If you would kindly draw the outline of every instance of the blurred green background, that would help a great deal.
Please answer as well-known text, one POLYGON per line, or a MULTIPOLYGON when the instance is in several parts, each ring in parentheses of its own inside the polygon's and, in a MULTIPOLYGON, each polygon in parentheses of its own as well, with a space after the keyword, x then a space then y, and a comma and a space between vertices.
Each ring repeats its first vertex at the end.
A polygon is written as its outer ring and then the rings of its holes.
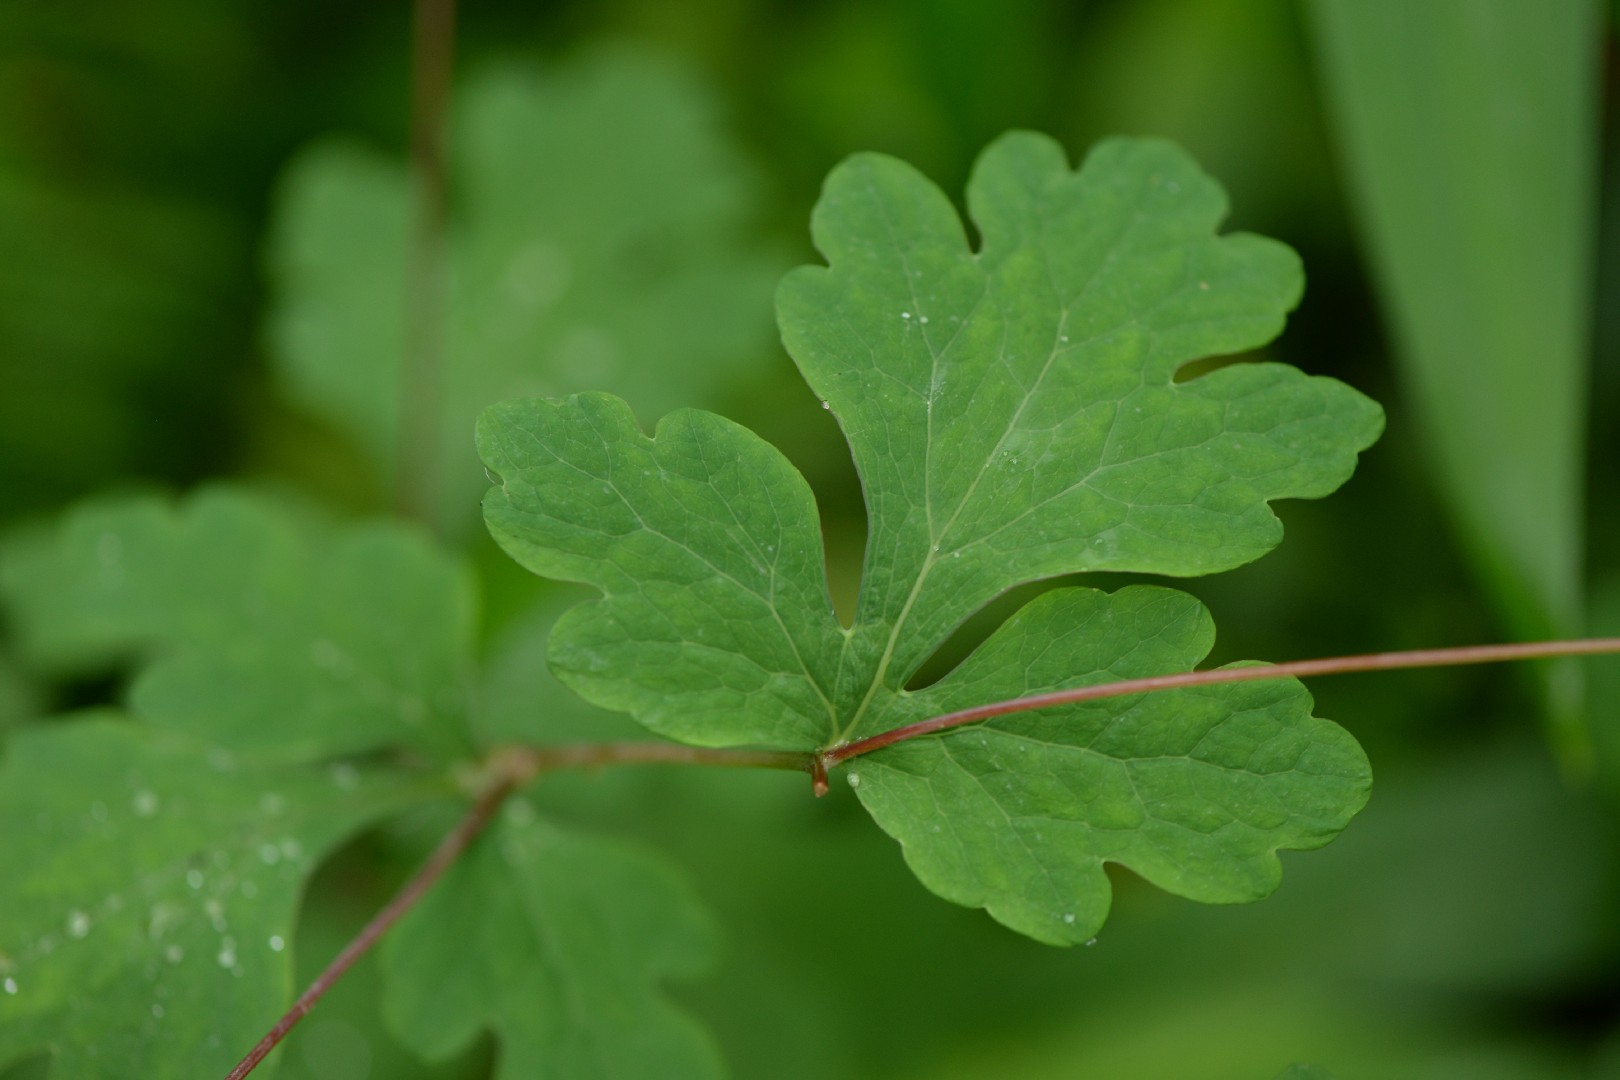
MULTIPOLYGON (((821 499, 835 588, 850 596, 862 546, 860 493, 842 441, 773 338, 769 293, 783 268, 814 259, 806 224, 822 175, 848 152, 879 149, 910 160, 958 199, 975 153, 1011 126, 1048 131, 1078 156, 1105 133, 1157 134, 1181 141, 1231 193, 1231 226, 1284 239, 1306 260, 1307 296, 1269 356, 1351 383, 1385 403, 1390 429, 1344 490, 1323 502, 1279 505, 1288 541, 1253 567, 1185 586, 1212 606, 1223 634, 1213 660, 1269 659, 1620 630, 1620 130, 1614 6, 1587 0, 1008 0, 1000 5, 909 0, 463 3, 457 32, 447 389, 435 528, 482 567, 491 668, 533 681, 547 595, 480 540, 469 419, 493 397, 600 387, 626 395, 647 423, 679 404, 723 411, 782 446, 821 499)), ((1620 1077, 1619 661, 1526 671, 1467 669, 1322 680, 1318 707, 1365 743, 1378 779, 1370 808, 1327 850, 1288 856, 1281 892, 1248 908, 1200 908, 1118 874, 1114 917, 1093 949, 1050 951, 928 895, 849 798, 811 803, 801 783, 776 776, 647 774, 559 779, 540 795, 560 818, 637 837, 682 861, 728 932, 728 958, 709 978, 674 992, 711 1026, 738 1077, 1272 1078, 1292 1061, 1315 1061, 1342 1079, 1620 1077)), ((341 516, 387 513, 396 431, 411 31, 408 4, 248 0, 13 0, 0 19, 0 528, 25 531, 85 494, 233 479, 319 503, 341 516)), ((487 1076, 494 1048, 432 1067, 411 1061, 380 1030, 369 963, 309 1019, 283 1054, 281 1075, 319 1079, 487 1076)), ((314 883, 299 965, 317 971, 415 860, 427 838, 410 822, 361 840, 314 883)), ((0 637, 0 727, 118 696, 108 673, 48 671, 0 637)), ((959 650, 1026 592, 964 629, 959 650)), ((533 716, 492 717, 498 731, 521 734, 533 716)))

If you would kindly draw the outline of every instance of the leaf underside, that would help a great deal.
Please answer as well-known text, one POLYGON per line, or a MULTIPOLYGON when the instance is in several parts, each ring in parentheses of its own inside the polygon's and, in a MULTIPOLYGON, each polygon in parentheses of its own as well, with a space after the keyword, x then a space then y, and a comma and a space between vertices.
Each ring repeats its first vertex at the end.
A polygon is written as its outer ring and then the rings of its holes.
MULTIPOLYGON (((1239 363, 1178 383, 1183 364, 1260 347, 1278 332, 1302 285, 1297 258, 1283 245, 1248 235, 1216 236, 1226 199, 1181 151, 1159 141, 1115 140, 1100 144, 1076 173, 1050 139, 1018 132, 993 143, 974 169, 967 204, 983 241, 975 252, 947 198, 906 164, 859 154, 831 174, 812 223, 827 265, 793 271, 778 290, 778 317, 789 352, 848 438, 869 508, 868 546, 855 622, 841 627, 828 598, 815 502, 805 481, 774 448, 743 428, 705 412, 673 412, 647 437, 622 401, 603 395, 499 404, 480 418, 479 451, 498 483, 485 500, 486 521, 503 548, 537 574, 595 585, 603 598, 572 609, 554 629, 547 654, 557 676, 592 703, 629 713, 654 731, 690 743, 820 749, 955 708, 1090 680, 1187 670, 1208 651, 1208 618, 1192 600, 1162 590, 1055 593, 1034 602, 947 680, 919 693, 905 684, 968 615, 1016 584, 1084 571, 1133 571, 1188 576, 1232 568, 1265 553, 1282 536, 1270 500, 1324 495, 1344 481, 1383 425, 1379 407, 1344 385, 1272 363, 1239 363)), ((1342 730, 1309 716, 1309 700, 1295 683, 1105 702, 908 741, 860 759, 858 794, 930 887, 1045 941, 1085 941, 1107 911, 1103 861, 1119 861, 1173 891, 1205 900, 1252 900, 1276 886, 1276 849, 1319 846, 1341 829, 1366 798, 1366 758, 1342 730)))

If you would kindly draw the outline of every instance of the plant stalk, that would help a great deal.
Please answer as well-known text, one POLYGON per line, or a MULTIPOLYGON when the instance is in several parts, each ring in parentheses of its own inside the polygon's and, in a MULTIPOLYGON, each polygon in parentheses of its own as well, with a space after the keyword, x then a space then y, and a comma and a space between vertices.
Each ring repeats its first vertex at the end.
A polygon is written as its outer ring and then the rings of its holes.
POLYGON ((626 742, 618 743, 506 747, 494 752, 484 765, 482 787, 470 808, 414 875, 300 995, 283 1016, 227 1076, 225 1080, 243 1080, 276 1047, 360 957, 381 939, 428 891, 478 837, 508 796, 544 772, 625 764, 676 764, 814 772, 818 756, 807 752, 706 748, 664 743, 626 742))
POLYGON ((442 467, 440 417, 442 410, 446 337, 447 237, 447 199, 448 177, 446 143, 455 33, 455 0, 415 0, 413 20, 412 97, 410 128, 414 212, 408 257, 400 379, 394 498, 399 513, 430 525, 437 522, 437 497, 442 467))
POLYGON ((419 870, 316 978, 275 1025, 227 1076, 226 1080, 243 1080, 314 1007, 324 995, 439 879, 482 831, 500 806, 517 785, 514 778, 504 777, 485 791, 428 858, 419 870))
POLYGON ((481 788, 469 810, 414 875, 311 984, 269 1032, 225 1079, 244 1079, 356 961, 423 896, 476 839, 508 796, 544 772, 629 764, 672 764, 799 771, 809 773, 817 797, 828 792, 827 770, 849 760, 898 743, 1012 713, 1155 691, 1294 677, 1488 663, 1541 658, 1620 653, 1620 637, 1414 650, 1177 673, 1109 682, 996 702, 945 714, 818 752, 707 748, 668 743, 636 742, 505 747, 492 753, 481 774, 481 788))
POLYGON ((820 755, 824 769, 897 743, 1011 713, 1153 691, 1293 677, 1307 677, 1347 673, 1489 663, 1542 658, 1620 653, 1620 637, 1457 647, 1401 651, 1179 673, 1108 682, 995 702, 937 716, 824 750, 820 755))

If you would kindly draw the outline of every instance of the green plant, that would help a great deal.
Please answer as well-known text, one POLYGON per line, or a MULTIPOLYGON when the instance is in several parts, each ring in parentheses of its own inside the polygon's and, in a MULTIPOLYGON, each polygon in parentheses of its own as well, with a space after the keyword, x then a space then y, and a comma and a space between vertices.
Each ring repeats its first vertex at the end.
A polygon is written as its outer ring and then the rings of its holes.
POLYGON ((783 332, 808 381, 848 434, 871 510, 863 595, 848 629, 834 617, 809 487, 769 444, 713 414, 676 412, 649 439, 622 403, 602 395, 503 404, 484 414, 479 446, 498 484, 485 505, 490 527, 516 560, 544 575, 594 584, 606 597, 571 609, 550 635, 551 668, 587 701, 631 715, 673 743, 550 743, 537 718, 554 704, 477 670, 474 582, 465 562, 398 522, 339 527, 267 499, 216 489, 175 506, 149 498, 96 503, 6 558, 5 587, 39 654, 138 657, 128 719, 101 714, 25 730, 10 743, 0 794, 11 873, 1 887, 0 1060, 50 1047, 64 1075, 165 1075, 229 1066, 289 995, 298 889, 343 839, 385 818, 473 805, 425 876, 446 872, 387 946, 387 1009, 400 1038, 431 1058, 456 1052, 486 1027, 498 1032, 506 1075, 708 1075, 719 1068, 711 1042, 654 991, 659 980, 699 970, 713 951, 715 931, 664 860, 576 830, 518 787, 569 768, 644 761, 842 772, 929 887, 1045 942, 1090 941, 1107 912, 1106 860, 1197 900, 1254 900, 1277 885, 1276 849, 1319 846, 1341 829, 1367 796, 1367 760, 1291 680, 1270 679, 1000 711, 973 725, 929 726, 963 709, 1193 668, 1213 637, 1209 617, 1192 598, 1158 587, 1053 590, 1032 601, 943 679, 907 686, 968 615, 1017 583, 1092 570, 1201 575, 1257 557, 1281 538, 1268 500, 1326 495, 1379 430, 1378 408, 1343 385, 1270 364, 1235 364, 1177 383, 1182 363, 1263 345, 1299 294, 1297 262, 1280 244, 1215 234, 1223 198, 1179 151, 1152 141, 1105 143, 1077 176, 1049 140, 1014 134, 988 150, 969 193, 983 242, 975 257, 945 196, 892 158, 858 157, 831 178, 814 229, 831 267, 794 272, 778 296, 783 332))

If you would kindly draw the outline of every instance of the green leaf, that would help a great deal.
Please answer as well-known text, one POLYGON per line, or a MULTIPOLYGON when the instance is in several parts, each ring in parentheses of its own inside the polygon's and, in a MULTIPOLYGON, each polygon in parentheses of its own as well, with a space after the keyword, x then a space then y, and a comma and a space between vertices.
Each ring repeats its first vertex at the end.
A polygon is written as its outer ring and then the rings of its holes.
POLYGON ((422 794, 422 783, 381 771, 279 764, 188 737, 103 717, 63 722, 22 732, 11 740, 0 774, 0 835, 6 836, 6 873, 0 876, 0 1063, 44 1049, 54 1055, 56 1076, 176 1078, 223 1074, 258 1040, 291 998, 291 936, 295 910, 309 871, 344 837, 422 794))
POLYGON ((480 452, 503 483, 485 502, 490 529, 515 559, 538 574, 595 584, 608 600, 577 607, 560 619, 551 636, 551 665, 562 680, 595 704, 630 712, 650 728, 686 741, 714 745, 762 742, 809 747, 829 737, 836 722, 824 682, 845 643, 826 591, 814 499, 802 478, 775 449, 745 429, 710 413, 681 410, 663 419, 656 440, 643 436, 627 406, 613 396, 592 394, 557 402, 504 403, 486 411, 479 424, 480 452))
MULTIPOLYGON (((992 145, 976 166, 968 201, 984 242, 975 254, 947 198, 903 163, 861 154, 831 174, 813 224, 830 267, 795 270, 779 290, 779 314, 787 347, 848 436, 864 487, 871 525, 855 625, 840 627, 828 599, 814 502, 805 482, 769 444, 714 415, 678 411, 646 438, 623 403, 602 395, 501 404, 480 418, 479 451, 500 485, 485 499, 486 522, 507 552, 536 573, 595 585, 604 596, 565 615, 552 634, 548 657, 559 678, 595 704, 626 711, 652 729, 688 742, 818 749, 954 708, 1082 679, 1130 656, 1154 660, 1137 673, 1185 670, 1208 648, 1156 646, 1157 623, 1112 631, 1074 598, 1039 601, 994 646, 1040 662, 1002 672, 971 664, 935 688, 914 694, 905 683, 968 615, 1019 583, 1093 569, 1192 575, 1229 568, 1262 554, 1281 538, 1269 500, 1324 495, 1344 480, 1383 423, 1378 407, 1342 384, 1272 364, 1235 364, 1181 383, 1175 372, 1192 359, 1257 347, 1275 333, 1299 292, 1298 262, 1285 247, 1253 236, 1216 237, 1225 197, 1183 154, 1162 142, 1104 142, 1075 174, 1050 139, 1015 133, 992 145), (1039 622, 1046 637, 1019 638, 1039 622)), ((1134 823, 1116 794, 1097 825, 1126 840, 1077 844, 1050 876, 993 867, 1006 828, 966 784, 937 814, 975 836, 960 872, 919 868, 927 882, 1045 940, 1084 940, 1107 907, 1101 860, 1125 860, 1168 888, 1205 899, 1254 899, 1276 885, 1275 848, 1317 846, 1339 830, 1365 799, 1366 760, 1343 732, 1311 717, 1300 690, 1286 686, 1202 693, 1184 722, 1172 722, 1166 706, 1112 702, 1007 726, 1013 732, 1092 717, 1123 738, 1108 753, 1146 775, 1174 753, 1134 823), (1217 835, 1211 844, 1165 835, 1202 828, 1217 835), (1187 761, 1205 733, 1212 758, 1187 761), (1175 800, 1177 784, 1209 798, 1175 800)), ((856 776, 889 770, 862 793, 890 831, 910 833, 897 777, 931 753, 965 757, 964 778, 992 766, 967 751, 976 729, 868 756, 856 776)), ((1072 817, 1082 796, 1058 786, 1031 796, 1020 812, 1072 817)), ((1077 727, 1046 764, 1105 771, 1077 727)))
MULTIPOLYGON (((902 844, 908 864, 928 888, 960 904, 985 907, 996 920, 1039 940, 1060 945, 1088 941, 1105 921, 1111 894, 1103 863, 1120 863, 1167 891, 1205 902, 1234 903, 1269 895, 1281 880, 1276 850, 1314 848, 1331 840, 1366 802, 1371 777, 1364 753, 1345 730, 1310 715, 1311 699, 1292 679, 1150 694, 1005 716, 967 730, 907 740, 852 762, 847 779, 877 823, 902 844)), ((941 682, 896 704, 896 721, 918 720, 993 700, 1195 668, 1214 641, 1214 624, 1198 600, 1177 591, 1133 586, 1112 595, 1088 589, 1052 590, 1029 604, 941 682)))
MULTIPOLYGON (((1318 0, 1310 5, 1327 96, 1397 361, 1438 482, 1477 572, 1513 630, 1526 638, 1573 637, 1583 630, 1584 471, 1598 195, 1605 31, 1598 0, 1525 5, 1508 0, 1444 0, 1414 5, 1398 0, 1318 0)), ((1541 672, 1554 733, 1573 760, 1590 756, 1589 736, 1582 730, 1580 666, 1568 661, 1541 672)))
POLYGON ((178 507, 153 497, 81 504, 56 531, 10 551, 0 567, 0 591, 9 600, 20 639, 36 663, 82 669, 134 655, 143 661, 130 693, 133 709, 148 721, 289 760, 306 760, 408 742, 442 756, 465 751, 464 697, 472 644, 473 594, 470 576, 406 527, 380 524, 334 531, 298 521, 261 501, 222 488, 197 494, 178 507))
POLYGON ((520 799, 510 803, 497 823, 394 932, 385 946, 388 1020, 398 1036, 430 1059, 446 1058, 470 1043, 487 1027, 503 1042, 497 1076, 503 1080, 556 1077, 613 1080, 624 1077, 717 1078, 723 1072, 715 1047, 696 1024, 659 997, 654 985, 665 976, 692 976, 709 967, 715 947, 715 932, 689 889, 661 860, 615 844, 567 833, 536 819, 531 805, 520 799))
POLYGON ((1316 1066, 1296 1063, 1292 1065, 1279 1075, 1275 1080, 1334 1080, 1333 1075, 1326 1070, 1316 1066))
MULTIPOLYGON (((770 345, 764 307, 780 261, 742 239, 757 200, 752 174, 723 132, 707 90, 678 66, 639 51, 607 49, 539 73, 524 67, 494 67, 474 75, 458 96, 450 163, 455 201, 449 241, 445 352, 433 427, 442 473, 435 503, 440 522, 460 530, 484 482, 468 439, 479 410, 504 397, 616 386, 649 415, 713 394, 770 345)), ((285 177, 272 238, 271 265, 277 296, 270 332, 278 370, 298 400, 354 434, 387 478, 400 451, 401 364, 408 333, 405 305, 411 213, 406 165, 351 144, 331 142, 307 150, 285 177)))
MULTIPOLYGON (((471 754, 472 729, 488 740, 521 729, 512 696, 551 688, 506 670, 488 682, 500 715, 469 717, 473 595, 467 571, 397 523, 333 529, 231 490, 211 490, 178 505, 146 498, 89 505, 5 552, 0 578, 31 656, 76 670, 133 659, 136 724, 105 719, 39 726, 18 737, 0 772, 0 833, 9 839, 0 884, 0 1063, 45 1049, 62 1075, 179 1077, 224 1072, 265 1033, 292 996, 287 947, 308 872, 340 841, 388 813, 452 791, 446 774, 471 754), (402 749, 427 769, 363 769, 334 755, 402 749)), ((467 1009, 485 1001, 518 1076, 540 1075, 556 1059, 572 1077, 596 1060, 599 1075, 716 1076, 716 1054, 699 1029, 652 993, 657 978, 692 972, 711 949, 713 933, 690 895, 656 859, 558 833, 529 819, 509 819, 427 902, 389 978, 389 998, 404 1010, 427 1008, 445 1021, 458 1015, 441 1001, 447 977, 472 987, 453 994, 467 1009), (445 929, 478 925, 489 931, 460 971, 449 975, 437 964, 466 938, 445 929), (543 951, 524 973, 510 967, 520 947, 543 951), (578 1002, 588 1001, 591 1026, 577 1024, 578 1002)), ((412 1020, 410 1043, 438 1057, 459 1029, 412 1020)), ((545 705, 529 697, 527 720, 545 705)))

